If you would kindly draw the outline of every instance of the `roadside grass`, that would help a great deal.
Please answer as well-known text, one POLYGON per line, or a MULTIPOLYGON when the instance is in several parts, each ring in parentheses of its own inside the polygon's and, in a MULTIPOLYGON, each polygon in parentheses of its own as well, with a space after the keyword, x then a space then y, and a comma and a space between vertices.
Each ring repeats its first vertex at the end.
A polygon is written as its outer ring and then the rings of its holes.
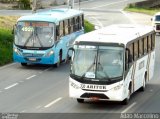
POLYGON ((134 12, 148 14, 149 15, 153 15, 158 12, 160 12, 160 8, 141 8, 134 6, 129 5, 125 8, 123 9, 126 11, 134 12))
POLYGON ((13 50, 12 44, 13 46, 13 36, 12 32, 13 26, 16 22, 17 18, 18 19, 17 15, 16 17, 12 16, 0 16, 0 66, 4 65, 8 63, 12 62, 12 50, 13 52, 12 48, 13 50))
POLYGON ((94 25, 89 22, 90 21, 85 20, 84 25, 85 23, 84 27, 85 33, 89 32, 94 30, 94 25))

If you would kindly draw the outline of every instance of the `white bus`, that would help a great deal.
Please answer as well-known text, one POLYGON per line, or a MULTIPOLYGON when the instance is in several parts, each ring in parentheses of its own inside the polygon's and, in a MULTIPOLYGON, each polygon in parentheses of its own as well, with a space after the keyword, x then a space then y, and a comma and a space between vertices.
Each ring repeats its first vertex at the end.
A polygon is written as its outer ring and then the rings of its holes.
POLYGON ((69 80, 69 97, 76 98, 79 103, 83 103, 85 99, 98 100, 115 101, 119 101, 123 104, 128 104, 131 94, 140 89, 144 91, 146 83, 153 78, 154 71, 155 53, 155 32, 152 26, 147 26, 137 25, 125 24, 119 24, 115 25, 112 25, 80 36, 75 40, 73 48, 72 47, 73 52, 71 64, 71 70, 69 80))
POLYGON ((151 20, 152 20, 152 26, 153 26, 156 33, 160 33, 160 12, 159 12, 155 14, 151 20))

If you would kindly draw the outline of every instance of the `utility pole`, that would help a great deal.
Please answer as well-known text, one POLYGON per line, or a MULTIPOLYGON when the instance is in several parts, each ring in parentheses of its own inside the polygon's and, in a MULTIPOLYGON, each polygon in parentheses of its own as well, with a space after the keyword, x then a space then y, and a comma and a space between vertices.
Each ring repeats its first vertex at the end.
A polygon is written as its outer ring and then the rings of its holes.
POLYGON ((68 0, 68 7, 72 9, 74 8, 74 0, 68 0))
POLYGON ((79 4, 79 11, 80 9, 80 4, 81 0, 78 0, 79 4))
POLYGON ((37 0, 32 0, 32 13, 36 13, 37 7, 37 0))

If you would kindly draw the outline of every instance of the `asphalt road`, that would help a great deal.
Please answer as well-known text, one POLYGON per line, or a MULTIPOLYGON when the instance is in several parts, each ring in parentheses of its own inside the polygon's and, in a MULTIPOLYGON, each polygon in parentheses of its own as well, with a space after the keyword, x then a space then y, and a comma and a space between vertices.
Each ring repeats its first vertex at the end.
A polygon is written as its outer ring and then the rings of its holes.
MULTIPOLYGON (((160 53, 159 55, 160 47, 159 35, 156 38, 156 54, 155 69, 154 78, 147 85, 145 92, 137 92, 132 95, 129 105, 122 105, 118 103, 108 102, 91 102, 89 101, 83 104, 80 104, 74 99, 69 98, 68 93, 68 83, 69 71, 70 67, 69 64, 62 64, 59 68, 55 68, 48 66, 34 65, 23 67, 19 64, 15 63, 10 64, 0 68, 0 112, 4 113, 4 115, 1 115, 0 118, 4 116, 6 112, 17 113, 26 113, 24 114, 19 114, 19 119, 25 119, 29 118, 32 119, 51 118, 76 118, 78 119, 91 117, 89 118, 95 119, 99 118, 104 119, 107 117, 110 119, 125 118, 122 114, 127 113, 160 113, 160 81, 159 77, 160 67, 160 53), (37 114, 29 114, 31 113, 39 113, 37 114)), ((101 27, 116 23, 133 23, 134 20, 131 20, 122 10, 126 4, 130 2, 130 0, 91 0, 88 2, 81 3, 80 9, 84 10, 86 18, 96 25, 101 27)), ((32 11, 11 11, 17 15, 21 15, 30 14, 32 11)), ((4 11, 0 11, 1 16, 6 11, 2 10, 4 11)), ((131 2, 137 1, 141 1, 139 0, 135 0, 131 2)), ((11 14, 8 11, 7 14, 11 14)), ((134 115, 128 115, 131 117, 134 115)), ((78 8, 77 6, 74 7, 78 8)))

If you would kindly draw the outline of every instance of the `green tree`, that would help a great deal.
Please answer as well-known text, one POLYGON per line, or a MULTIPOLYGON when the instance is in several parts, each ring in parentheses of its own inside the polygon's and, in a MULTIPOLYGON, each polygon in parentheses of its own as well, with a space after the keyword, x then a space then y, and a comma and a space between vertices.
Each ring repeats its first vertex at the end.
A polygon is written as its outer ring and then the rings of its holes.
POLYGON ((20 8, 25 9, 30 9, 30 0, 19 0, 19 2, 20 8))

